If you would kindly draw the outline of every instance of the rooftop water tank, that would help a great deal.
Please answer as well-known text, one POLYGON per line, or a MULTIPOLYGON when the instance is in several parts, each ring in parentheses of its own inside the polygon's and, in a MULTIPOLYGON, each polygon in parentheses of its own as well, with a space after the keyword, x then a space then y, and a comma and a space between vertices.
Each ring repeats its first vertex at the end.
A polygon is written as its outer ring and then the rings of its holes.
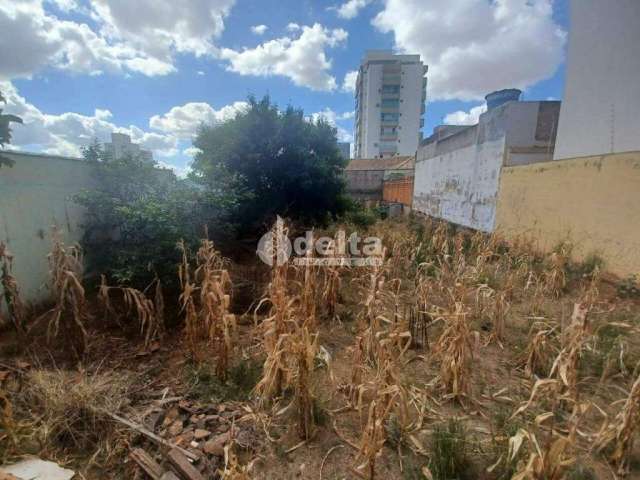
POLYGON ((507 102, 512 101, 518 101, 522 92, 521 90, 517 89, 504 89, 502 90, 494 91, 485 96, 485 98, 487 105, 487 110, 489 111, 507 102))

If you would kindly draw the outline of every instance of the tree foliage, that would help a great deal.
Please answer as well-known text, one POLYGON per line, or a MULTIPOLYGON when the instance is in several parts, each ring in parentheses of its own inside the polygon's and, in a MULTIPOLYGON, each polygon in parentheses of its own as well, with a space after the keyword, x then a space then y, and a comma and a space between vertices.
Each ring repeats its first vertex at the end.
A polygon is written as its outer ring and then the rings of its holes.
POLYGON ((165 284, 175 282, 177 269, 180 257, 175 244, 181 239, 194 246, 204 233, 204 226, 224 224, 226 228, 220 230, 229 231, 228 213, 235 205, 233 191, 218 189, 205 190, 187 180, 177 178, 171 170, 159 168, 155 162, 132 156, 114 159, 97 142, 83 150, 84 158, 95 166, 93 172, 95 188, 83 192, 75 197, 76 202, 86 207, 87 211, 83 242, 91 267, 100 273, 106 273, 114 282, 127 284, 143 289, 157 274, 165 284))
POLYGON ((240 206, 238 214, 243 231, 261 230, 277 214, 305 221, 322 221, 329 215, 341 213, 346 208, 342 174, 345 163, 337 147, 336 129, 324 120, 315 122, 305 119, 303 111, 290 106, 281 112, 266 95, 261 101, 249 96, 248 108, 235 117, 220 124, 201 126, 194 141, 194 146, 200 150, 194 157, 192 178, 208 187, 219 180, 221 176, 234 179, 240 187, 252 197, 240 206))
MULTIPOLYGON (((4 148, 4 144, 9 144, 11 140, 11 132, 10 123, 23 123, 22 119, 16 115, 8 114, 2 114, 3 111, 0 107, 0 148, 4 148)), ((0 154, 0 168, 4 165, 12 166, 14 162, 10 159, 0 154)), ((0 91, 0 103, 5 103, 7 102, 0 91)))

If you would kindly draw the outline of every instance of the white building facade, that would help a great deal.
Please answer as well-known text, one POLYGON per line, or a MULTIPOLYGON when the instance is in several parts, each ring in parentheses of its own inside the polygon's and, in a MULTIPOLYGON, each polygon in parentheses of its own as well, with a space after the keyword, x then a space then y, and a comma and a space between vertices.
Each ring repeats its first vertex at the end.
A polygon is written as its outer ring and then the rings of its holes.
POLYGON ((571 0, 571 16, 565 89, 560 115, 554 160, 570 158, 635 151, 640 151, 640 0, 571 0))
POLYGON ((126 156, 139 157, 145 160, 153 160, 152 151, 141 149, 139 144, 133 143, 129 135, 121 133, 113 132, 111 134, 111 141, 104 144, 105 150, 111 154, 113 158, 117 160, 126 156))
POLYGON ((419 55, 395 55, 389 51, 367 51, 358 72, 355 97, 355 135, 354 158, 372 158, 409 155, 414 155, 421 140, 426 97, 426 76, 427 68, 422 62, 419 55))

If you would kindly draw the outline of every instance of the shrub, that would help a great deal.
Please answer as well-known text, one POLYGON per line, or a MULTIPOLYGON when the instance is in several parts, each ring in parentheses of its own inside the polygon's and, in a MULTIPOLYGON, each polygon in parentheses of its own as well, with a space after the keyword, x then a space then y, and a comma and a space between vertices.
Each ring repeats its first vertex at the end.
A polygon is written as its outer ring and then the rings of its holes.
POLYGON ((176 268, 181 257, 175 246, 181 238, 194 247, 205 225, 215 226, 211 233, 230 231, 229 214, 235 204, 236 197, 233 189, 204 189, 189 181, 177 178, 170 170, 159 168, 155 162, 132 156, 114 159, 96 143, 84 150, 85 159, 94 165, 93 171, 96 187, 76 195, 73 199, 88 210, 84 227, 83 245, 91 268, 107 275, 109 283, 125 284, 143 290, 157 275, 165 286, 176 286, 176 268))

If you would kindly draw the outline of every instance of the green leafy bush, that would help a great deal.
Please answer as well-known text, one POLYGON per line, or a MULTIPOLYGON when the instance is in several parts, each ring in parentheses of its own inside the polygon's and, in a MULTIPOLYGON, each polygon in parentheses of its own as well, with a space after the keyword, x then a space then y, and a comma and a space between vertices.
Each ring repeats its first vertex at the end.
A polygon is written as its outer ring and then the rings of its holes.
POLYGON ((93 173, 95 188, 83 192, 75 196, 75 201, 86 208, 83 243, 90 268, 96 272, 106 274, 111 282, 130 285, 140 289, 145 288, 157 274, 165 285, 175 283, 177 279, 176 266, 180 259, 176 244, 182 238, 193 247, 204 234, 204 227, 209 226, 213 234, 230 231, 228 217, 236 199, 234 189, 223 190, 203 189, 189 180, 179 179, 171 170, 159 168, 155 162, 132 156, 114 159, 96 142, 84 151, 85 159, 94 165, 93 173))

